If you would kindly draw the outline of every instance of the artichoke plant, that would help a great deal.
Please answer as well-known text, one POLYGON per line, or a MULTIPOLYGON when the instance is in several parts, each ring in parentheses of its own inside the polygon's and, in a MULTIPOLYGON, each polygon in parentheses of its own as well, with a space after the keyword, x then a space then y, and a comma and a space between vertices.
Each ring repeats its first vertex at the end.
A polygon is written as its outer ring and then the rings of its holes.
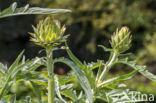
POLYGON ((60 22, 57 20, 51 20, 50 16, 49 18, 48 16, 45 20, 41 20, 37 26, 37 27, 32 26, 34 30, 34 33, 30 33, 31 37, 31 41, 32 41, 36 44, 42 47, 47 48, 51 47, 52 48, 57 46, 63 42, 65 42, 67 37, 68 37, 68 35, 64 36, 65 29, 66 31, 65 24, 62 28, 60 22))
POLYGON ((118 28, 112 37, 111 40, 111 44, 112 48, 118 52, 118 53, 122 53, 129 49, 131 44, 131 36, 128 28, 126 27, 122 27, 118 32, 118 28))
POLYGON ((31 37, 31 42, 32 40, 35 44, 45 48, 47 56, 46 63, 48 75, 48 103, 54 103, 55 93, 54 88, 55 90, 54 77, 54 71, 53 56, 53 52, 52 52, 54 48, 55 47, 66 41, 66 39, 68 36, 69 35, 64 36, 65 29, 66 31, 65 24, 62 28, 60 22, 56 20, 53 20, 49 17, 48 16, 45 20, 41 20, 37 26, 38 27, 34 27, 33 25, 34 33, 30 33, 31 37))

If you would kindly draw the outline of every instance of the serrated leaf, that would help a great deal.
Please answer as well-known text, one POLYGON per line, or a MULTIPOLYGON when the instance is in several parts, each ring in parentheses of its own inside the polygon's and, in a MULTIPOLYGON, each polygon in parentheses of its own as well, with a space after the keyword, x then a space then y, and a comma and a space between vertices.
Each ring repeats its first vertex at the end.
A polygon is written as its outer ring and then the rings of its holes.
POLYGON ((28 15, 33 14, 50 14, 59 13, 72 12, 70 10, 64 9, 48 9, 46 8, 32 7, 30 9, 28 3, 27 5, 23 7, 17 8, 17 4, 15 1, 10 7, 6 9, 1 12, 0 13, 0 18, 8 17, 11 16, 22 15, 26 15, 30 14, 28 15))
POLYGON ((119 60, 114 63, 121 63, 126 64, 136 70, 138 70, 139 74, 140 73, 149 79, 156 82, 156 75, 155 75, 151 73, 147 71, 149 70, 146 70, 146 66, 144 66, 136 65, 136 62, 134 61, 120 60, 119 60))

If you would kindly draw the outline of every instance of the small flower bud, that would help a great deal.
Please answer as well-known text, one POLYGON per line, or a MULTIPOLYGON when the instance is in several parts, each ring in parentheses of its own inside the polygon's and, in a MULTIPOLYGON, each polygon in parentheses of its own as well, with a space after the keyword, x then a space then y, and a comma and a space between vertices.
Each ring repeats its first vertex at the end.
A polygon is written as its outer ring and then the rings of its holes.
POLYGON ((45 48, 58 46, 60 44, 63 42, 65 42, 67 37, 69 36, 67 35, 68 36, 64 36, 64 33, 66 29, 64 25, 61 29, 61 25, 59 21, 55 20, 51 20, 51 19, 52 18, 48 17, 43 21, 42 19, 37 26, 38 27, 34 27, 33 25, 34 33, 30 33, 31 37, 31 41, 32 41, 36 44, 45 48))
POLYGON ((131 38, 129 30, 127 27, 122 27, 120 31, 119 32, 117 28, 117 30, 114 34, 111 39, 111 45, 113 49, 120 53, 122 53, 129 49, 129 48, 131 44, 131 38))

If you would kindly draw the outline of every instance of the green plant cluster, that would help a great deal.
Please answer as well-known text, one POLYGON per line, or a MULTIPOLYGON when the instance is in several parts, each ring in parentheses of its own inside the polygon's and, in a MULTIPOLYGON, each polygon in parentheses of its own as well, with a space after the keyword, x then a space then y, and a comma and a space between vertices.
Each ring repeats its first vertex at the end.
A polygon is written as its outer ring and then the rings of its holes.
MULTIPOLYGON (((96 46, 100 44, 110 47, 109 40, 116 27, 120 28, 125 25, 129 27, 133 36, 132 47, 127 51, 136 54, 130 58, 135 59, 140 65, 147 65, 151 72, 156 73, 155 66, 156 68, 156 52, 155 54, 156 47, 155 45, 156 41, 155 37, 156 29, 156 20, 155 22, 156 14, 156 1, 154 0, 112 0, 90 0, 92 1, 86 0, 78 0, 73 2, 73 0, 52 0, 54 1, 48 0, 37 0, 29 2, 32 4, 47 7, 53 7, 57 8, 61 7, 72 10, 73 12, 66 15, 56 15, 56 19, 58 16, 60 20, 66 22, 69 28, 67 32, 71 34, 70 40, 68 43, 77 57, 82 61, 85 60, 88 62, 92 61, 98 58, 105 59, 109 57, 108 53, 104 53, 96 46)), ((150 88, 154 89, 153 87, 153 83, 144 78, 142 82, 142 80, 138 81, 141 82, 145 85, 147 84, 149 85, 144 87, 141 91, 148 90, 145 92, 151 92, 150 88)), ((120 71, 128 72, 127 71, 128 68, 124 66, 125 67, 119 66, 121 67, 116 69, 125 68, 120 71)), ((140 85, 134 85, 137 87, 131 87, 139 90, 140 85)), ((37 20, 42 17, 43 16, 37 16, 37 20)), ((129 83, 129 87, 130 85, 133 83, 129 83)), ((142 78, 142 76, 139 77, 142 78)), ((115 72, 117 71, 112 71, 115 72)))
MULTIPOLYGON (((95 103, 98 99, 104 102, 113 103, 127 103, 127 101, 130 103, 135 101, 129 95, 134 92, 124 88, 127 86, 121 82, 127 80, 128 80, 135 76, 136 73, 138 72, 152 81, 156 82, 156 75, 151 73, 146 70, 146 66, 137 65, 135 61, 130 61, 127 56, 128 55, 123 53, 128 50, 131 45, 131 35, 129 29, 126 27, 122 27, 119 31, 118 28, 112 37, 110 42, 113 48, 108 48, 104 46, 98 45, 105 51, 109 52, 110 56, 108 61, 101 60, 97 60, 97 62, 93 62, 89 63, 84 62, 82 63, 71 51, 66 42, 64 48, 67 52, 70 58, 70 59, 64 57, 54 58, 53 56, 53 52, 59 44, 64 42, 68 38, 64 38, 61 26, 61 24, 55 23, 51 18, 47 18, 38 24, 36 28, 34 26, 34 33, 31 33, 32 37, 32 41, 38 45, 43 47, 47 55, 43 57, 37 57, 31 60, 27 60, 23 55, 24 51, 21 52, 17 58, 10 67, 0 64, 0 102, 5 103, 5 102, 12 103, 95 103), (106 78, 110 70, 116 64, 125 64, 129 66, 134 70, 130 73, 111 78, 106 78), (20 82, 25 84, 22 84, 29 87, 26 89, 30 89, 32 91, 34 96, 28 95, 20 99, 16 98, 16 93, 11 94, 9 89, 12 89, 12 91, 18 91, 13 89, 17 88, 15 84, 20 82), (64 63, 69 66, 73 71, 62 77, 54 73, 54 64, 58 62, 64 63), (78 84, 81 85, 79 89, 75 88, 75 80, 78 80, 78 84), (44 71, 36 71, 41 66, 45 67, 44 71), (97 74, 93 71, 97 69, 97 74)), ((27 5, 24 7, 16 8, 15 3, 0 13, 0 18, 11 16, 19 15, 32 14, 43 14, 60 13, 70 12, 69 10, 63 9, 54 9, 34 8, 32 11, 27 5)), ((140 102, 140 99, 135 99, 136 102, 140 102)))

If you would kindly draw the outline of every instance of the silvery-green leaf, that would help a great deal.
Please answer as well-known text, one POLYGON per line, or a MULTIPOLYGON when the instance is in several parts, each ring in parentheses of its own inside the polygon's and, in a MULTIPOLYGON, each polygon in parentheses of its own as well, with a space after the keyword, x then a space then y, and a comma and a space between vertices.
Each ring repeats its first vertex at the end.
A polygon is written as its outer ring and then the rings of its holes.
POLYGON ((51 9, 45 8, 33 7, 29 7, 28 3, 27 5, 23 7, 17 8, 17 4, 15 1, 10 7, 0 12, 0 18, 2 18, 12 16, 23 15, 38 14, 48 14, 61 13, 70 12, 70 10, 64 9, 51 9))

